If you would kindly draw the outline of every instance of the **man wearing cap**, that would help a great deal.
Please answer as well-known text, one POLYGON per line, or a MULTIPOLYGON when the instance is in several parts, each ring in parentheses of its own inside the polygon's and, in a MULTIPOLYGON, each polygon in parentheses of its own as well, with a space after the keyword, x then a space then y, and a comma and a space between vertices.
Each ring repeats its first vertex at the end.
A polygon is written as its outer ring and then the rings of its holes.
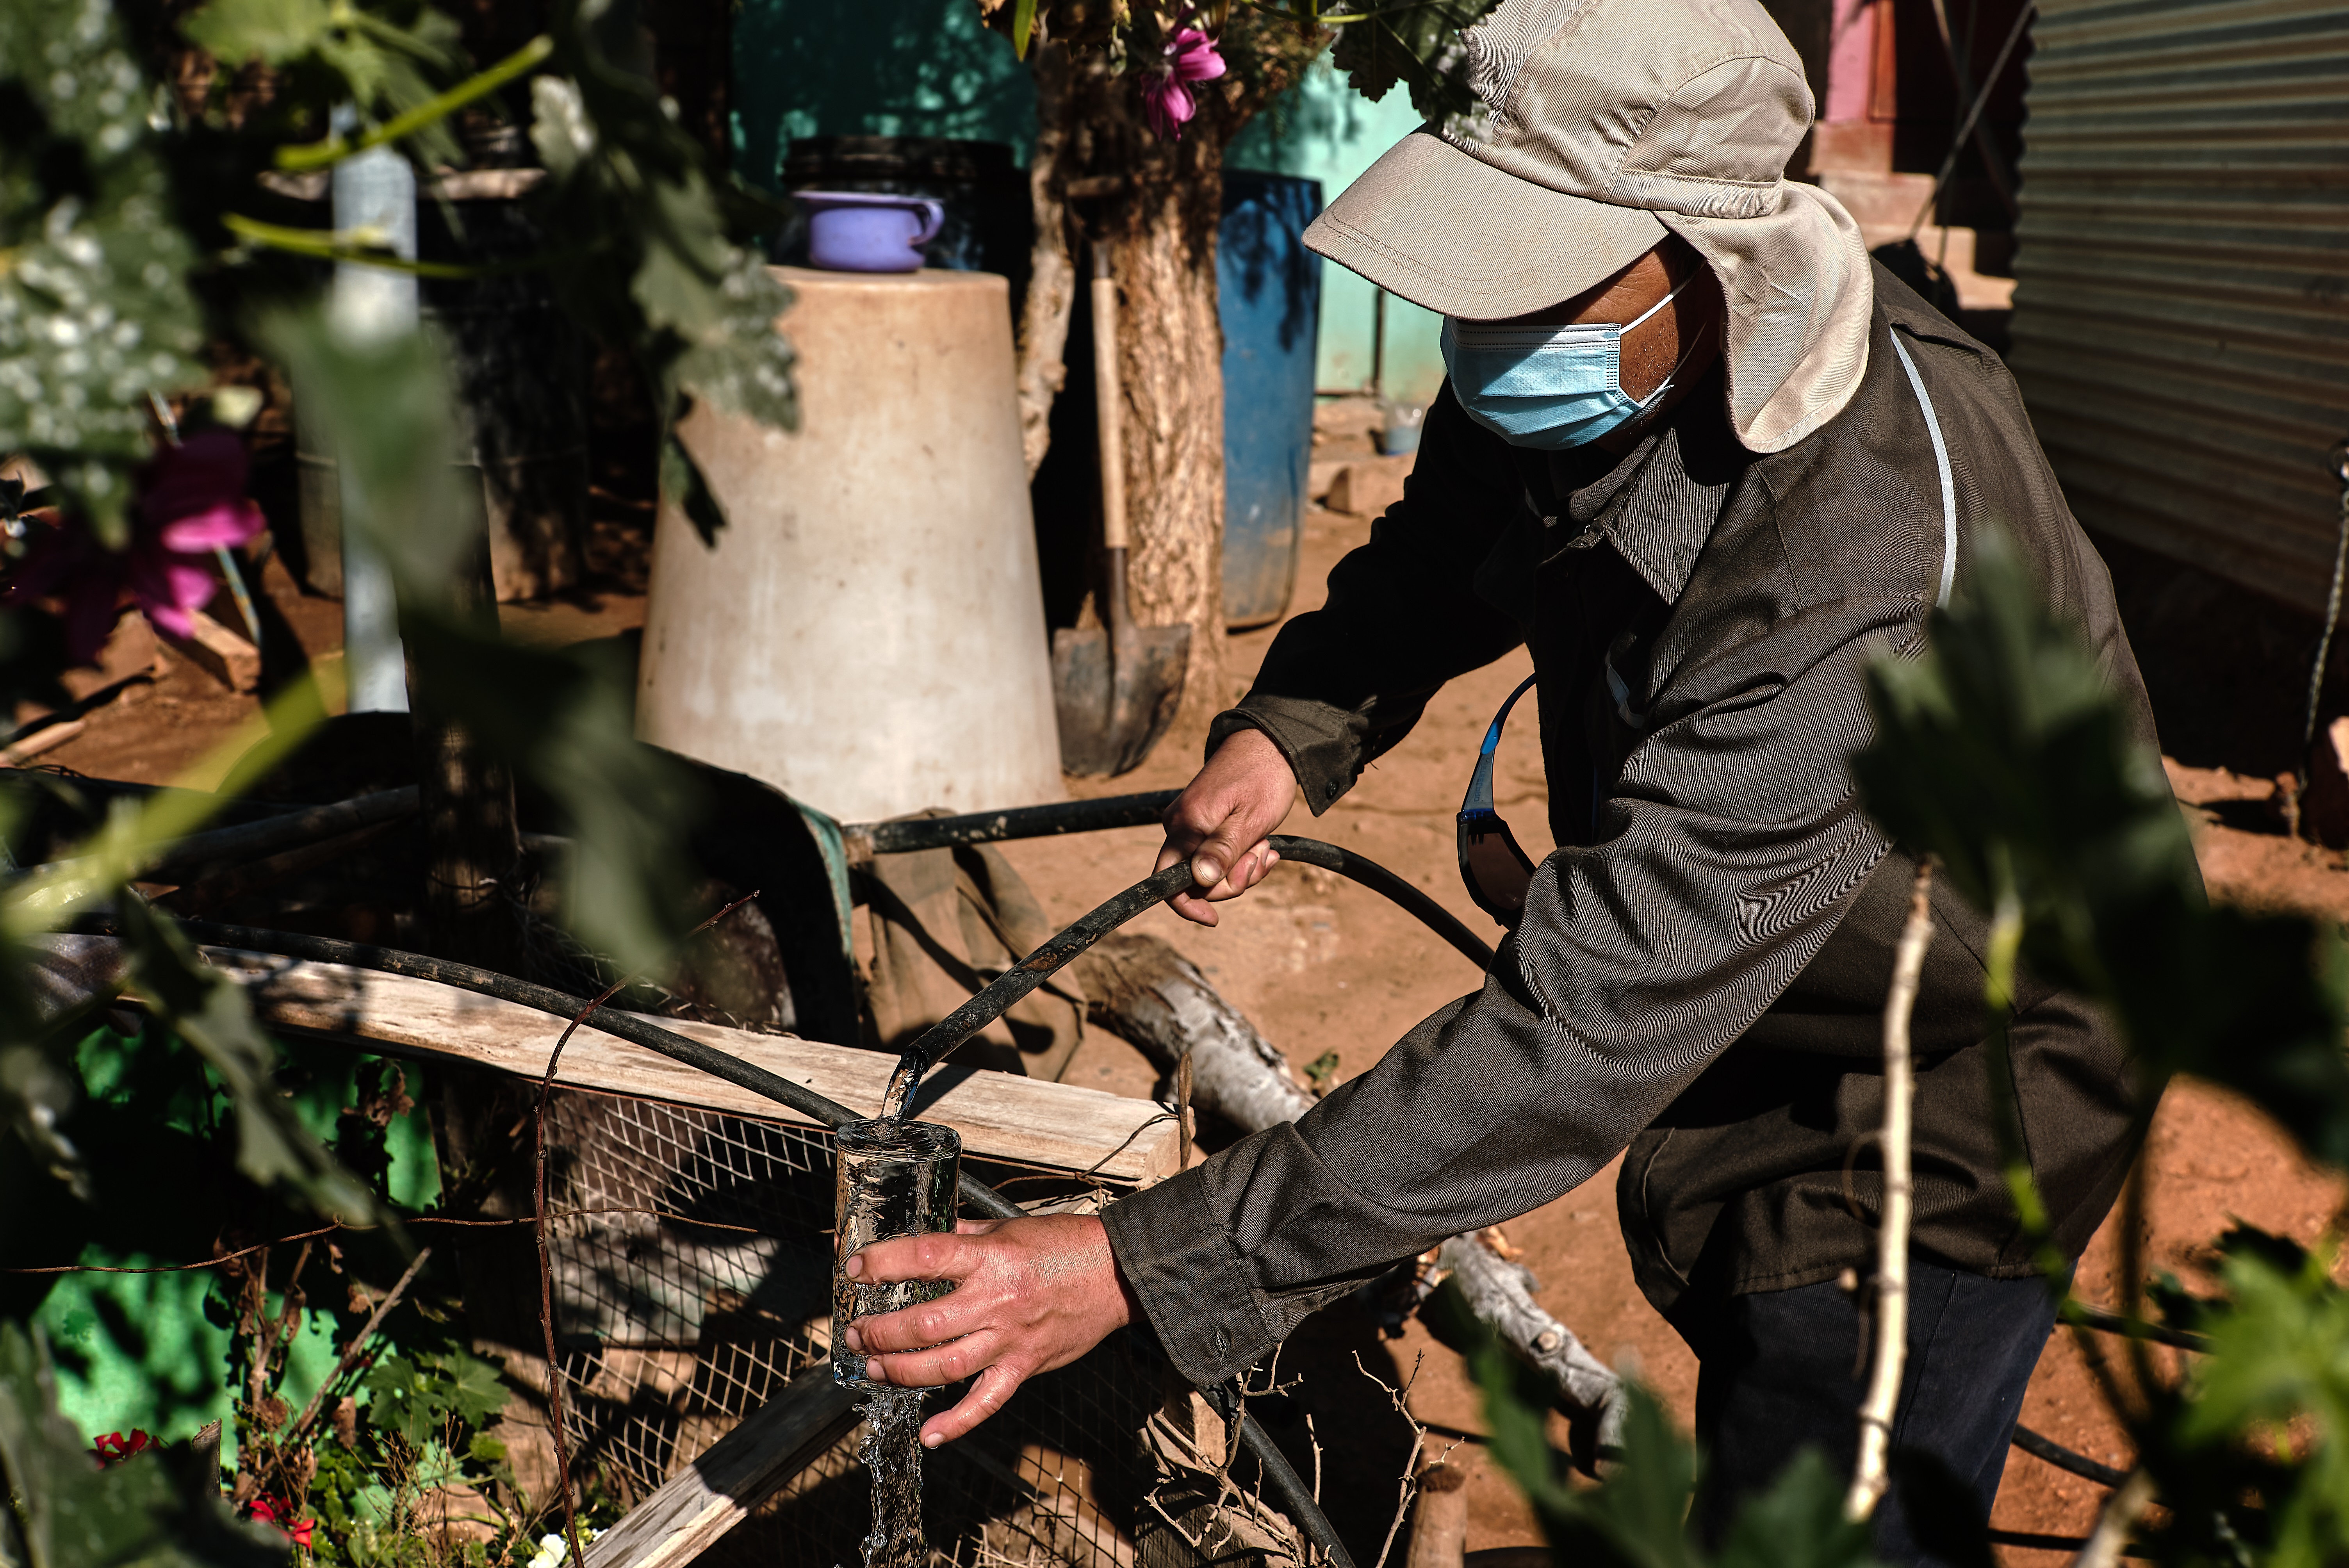
MULTIPOLYGON (((1024 1376, 1070 1362, 1116 1326, 1145 1315, 1177 1367, 1204 1387, 1253 1366, 1311 1312, 1445 1237, 1518 1216, 1583 1182, 1621 1153, 1618 1206, 1640 1285, 1701 1358, 1696 1427, 1710 1457, 1696 1524, 1710 1538, 1805 1445, 1847 1466, 1855 1450, 1862 1306, 1838 1276, 1872 1273, 1881 1164, 1865 1144, 1882 1119, 1878 1020, 1916 862, 1867 820, 1845 763, 1871 736, 1862 670, 1879 650, 1915 652, 1985 528, 2007 531, 2059 612, 2084 628, 2152 745, 2152 720, 2102 564, 2071 518, 2002 365, 1868 259, 1853 220, 1826 192, 1782 177, 1813 109, 1796 56, 1755 0, 1510 0, 1464 36, 1476 112, 1409 136, 1334 202, 1306 236, 1318 252, 1443 315, 1447 368, 1404 499, 1331 573, 1326 604, 1284 627, 1247 697, 1214 723, 1207 765, 1169 812, 1161 867, 1190 859, 1200 888, 1174 906, 1204 925, 1271 867, 1270 835, 1300 793, 1318 815, 1410 729, 1440 685, 1526 644, 1535 665, 1555 851, 1516 886, 1478 891, 1514 927, 1482 989, 1443 1008, 1298 1123, 1258 1132, 1101 1217, 1025 1220, 867 1251, 876 1278, 954 1277, 953 1295, 856 1329, 889 1381, 928 1386, 978 1373, 972 1394, 925 1430, 936 1442, 982 1420, 1024 1376)), ((2000 1180, 1980 1003, 1985 918, 1940 888, 1917 1013, 1910 1356, 1893 1447, 1930 1453, 1990 1504, 2054 1308, 2000 1180)), ((2084 999, 2038 985, 2018 998, 2012 1086, 2056 1245, 2076 1259, 2118 1190, 2135 1093, 2114 1031, 2084 999)), ((1925 1562, 1893 1498, 1877 1514, 1878 1548, 1892 1562, 1925 1562)))

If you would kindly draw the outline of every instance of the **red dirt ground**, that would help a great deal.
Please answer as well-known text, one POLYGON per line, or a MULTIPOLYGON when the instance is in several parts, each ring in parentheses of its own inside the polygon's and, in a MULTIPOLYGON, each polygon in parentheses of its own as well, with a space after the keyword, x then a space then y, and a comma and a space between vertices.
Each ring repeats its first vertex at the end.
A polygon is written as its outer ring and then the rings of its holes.
MULTIPOLYGON (((1474 970, 1385 902, 1328 874, 1293 866, 1225 912, 1215 932, 1184 924, 1162 909, 1142 923, 1181 946, 1297 1062, 1337 1051, 1342 1077, 1364 1072, 1411 1024, 1476 983, 1474 970)), ((1320 1316, 1284 1356, 1282 1377, 1300 1373, 1323 1451, 1325 1496, 1361 1561, 1371 1560, 1387 1528, 1406 1429, 1351 1361, 1398 1382, 1421 1362, 1410 1407, 1476 1474, 1470 1490, 1470 1550, 1536 1542, 1532 1520, 1507 1481, 1477 1459, 1478 1407, 1457 1358, 1413 1326, 1402 1340, 1386 1343, 1349 1303, 1320 1316)), ((2342 1184, 2300 1161, 2276 1130, 2227 1095, 2190 1083, 2173 1089, 2155 1126, 2148 1260, 2195 1280, 2209 1241, 2236 1218, 2310 1241, 2343 1203, 2342 1184)), ((1453 865, 1452 817, 1482 727, 1527 666, 1521 652, 1444 690, 1417 730, 1323 819, 1292 818, 1291 829, 1355 847, 1421 885, 1479 931, 1490 924, 1465 899, 1453 865)), ((1612 1169, 1506 1228, 1541 1281, 1541 1300, 1609 1364, 1635 1366, 1686 1422, 1695 1385, 1693 1358, 1633 1288, 1614 1212, 1612 1169)), ((2193 818, 2213 895, 2251 906, 2294 908, 2349 919, 2349 877, 2337 858, 2286 839, 2266 813, 2267 781, 2172 766, 2172 781, 2193 818)), ((175 779, 257 708, 175 657, 159 681, 90 716, 86 733, 37 758, 91 775, 161 782, 175 779)), ((1158 837, 1139 830, 1010 845, 1007 851, 1056 917, 1070 919, 1146 871, 1158 837)), ((2059 1332, 2034 1377, 2023 1419, 2058 1442, 2115 1465, 2127 1458, 2069 1338, 2059 1332)), ((2089 1529, 2102 1491, 2018 1451, 2011 1458, 1994 1522, 2008 1529, 2078 1535, 2089 1529)), ((611 634, 642 623, 643 598, 610 591, 553 605, 505 608, 506 624, 525 635, 560 641, 611 634)), ((1315 607, 1329 566, 1368 532, 1367 518, 1315 510, 1309 516, 1294 613, 1315 607)), ((1503 747, 1498 793, 1521 834, 1540 830, 1545 789, 1530 727, 1503 747)), ((340 643, 339 604, 302 594, 274 562, 264 585, 314 660, 340 643)), ((1155 1075, 1135 1050, 1096 1030, 1073 1065, 1070 1080, 1147 1096, 1155 1075)), ((1117 780, 1071 781, 1072 792, 1095 796, 1182 784, 1195 754, 1169 743, 1139 771, 1117 780)), ((2108 1222, 2082 1265, 2077 1289, 2088 1301, 2112 1301, 2113 1225, 2108 1222)), ((1236 696, 1269 645, 1275 627, 1232 637, 1227 678, 1236 696)), ((2054 1563, 2054 1553, 2007 1550, 2018 1568, 2054 1563)))

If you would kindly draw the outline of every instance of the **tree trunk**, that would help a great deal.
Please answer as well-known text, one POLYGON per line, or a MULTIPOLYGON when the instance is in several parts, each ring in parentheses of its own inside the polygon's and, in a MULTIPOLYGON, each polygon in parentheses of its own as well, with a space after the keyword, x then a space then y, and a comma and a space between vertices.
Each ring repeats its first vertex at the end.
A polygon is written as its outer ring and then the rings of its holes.
POLYGON ((1065 148, 1069 130, 1068 103, 1071 64, 1068 46, 1054 40, 1039 40, 1030 53, 1030 71, 1036 91, 1039 130, 1029 168, 1033 230, 1030 275, 1019 328, 1017 383, 1026 469, 1032 481, 1049 449, 1050 408, 1066 382, 1065 350, 1075 292, 1075 272, 1067 232, 1065 148))
POLYGON ((1169 739, 1195 744, 1206 718, 1225 706, 1220 580, 1223 497, 1221 350, 1215 271, 1221 191, 1221 137, 1197 120, 1179 143, 1159 142, 1143 122, 1135 75, 1111 75, 1106 58, 1093 53, 1074 63, 1067 101, 1071 134, 1068 149, 1089 185, 1110 190, 1080 212, 1090 240, 1108 245, 1119 294, 1119 352, 1127 514, 1131 538, 1127 573, 1134 617, 1142 626, 1186 625, 1193 629, 1183 700, 1169 739))
MULTIPOLYGON (((1184 697, 1169 739, 1195 747, 1208 719, 1236 695, 1225 688, 1221 561, 1224 500, 1222 349, 1216 275, 1224 149, 1263 105, 1297 77, 1314 51, 1288 22, 1249 23, 1236 15, 1225 35, 1232 74, 1198 90, 1198 111, 1176 142, 1158 140, 1143 117, 1141 85, 1148 67, 1112 75, 1106 55, 1094 49, 1048 64, 1041 54, 1063 46, 1039 42, 1040 139, 1030 181, 1036 198, 1038 282, 1071 262, 1061 238, 1064 196, 1086 238, 1109 244, 1120 296, 1119 330, 1132 603, 1138 624, 1193 628, 1184 697)), ((1030 308, 1023 314, 1020 385, 1030 473, 1044 453, 1048 386, 1058 386, 1068 305, 1031 284, 1030 308)))

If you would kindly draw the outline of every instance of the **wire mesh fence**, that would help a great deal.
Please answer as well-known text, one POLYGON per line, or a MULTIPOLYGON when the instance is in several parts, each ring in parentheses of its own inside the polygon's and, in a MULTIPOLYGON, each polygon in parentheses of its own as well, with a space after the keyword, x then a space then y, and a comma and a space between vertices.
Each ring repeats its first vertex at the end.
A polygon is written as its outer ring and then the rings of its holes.
MULTIPOLYGON (((639 1099, 564 1090, 550 1104, 551 1208, 651 1212, 570 1215, 549 1225, 561 1368, 566 1388, 566 1432, 577 1462, 628 1506, 653 1491, 802 1372, 828 1358, 833 1170, 826 1131, 639 1099)), ((1117 1565, 1196 1561, 1186 1548, 1167 1555, 1154 1491, 1167 1474, 1144 1437, 1166 1400, 1165 1373, 1119 1336, 1074 1366, 1030 1381, 980 1432, 926 1457, 925 1508, 934 1562, 967 1568, 1033 1563, 1117 1565)), ((855 1563, 869 1520, 868 1478, 855 1450, 861 1428, 818 1457, 704 1557, 716 1568, 855 1563)), ((968 1161, 971 1171, 1033 1207, 1093 1208, 1118 1188, 1070 1172, 968 1161)))

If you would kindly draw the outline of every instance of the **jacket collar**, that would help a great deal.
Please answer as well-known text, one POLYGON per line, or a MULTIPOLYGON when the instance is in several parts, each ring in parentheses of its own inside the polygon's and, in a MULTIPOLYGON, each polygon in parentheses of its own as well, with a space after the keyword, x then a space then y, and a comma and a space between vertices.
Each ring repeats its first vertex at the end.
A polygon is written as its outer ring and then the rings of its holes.
POLYGON ((1552 465, 1566 516, 1583 530, 1597 530, 1667 603, 1676 603, 1715 523, 1730 487, 1754 458, 1734 438, 1727 423, 1717 367, 1656 430, 1601 475, 1580 484, 1566 462, 1552 465))

